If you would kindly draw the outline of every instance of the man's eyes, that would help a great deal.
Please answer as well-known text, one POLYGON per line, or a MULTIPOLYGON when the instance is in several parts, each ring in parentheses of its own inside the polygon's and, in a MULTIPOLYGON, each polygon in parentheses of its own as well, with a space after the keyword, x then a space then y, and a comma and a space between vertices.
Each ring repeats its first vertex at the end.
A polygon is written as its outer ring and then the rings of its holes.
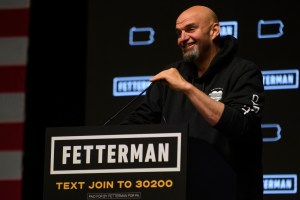
POLYGON ((179 38, 180 36, 181 38, 182 32, 190 33, 194 32, 197 28, 197 27, 192 26, 194 27, 186 27, 186 28, 182 30, 178 30, 177 29, 176 34, 179 38))
POLYGON ((187 32, 192 32, 196 30, 196 28, 194 27, 190 27, 185 30, 187 32))

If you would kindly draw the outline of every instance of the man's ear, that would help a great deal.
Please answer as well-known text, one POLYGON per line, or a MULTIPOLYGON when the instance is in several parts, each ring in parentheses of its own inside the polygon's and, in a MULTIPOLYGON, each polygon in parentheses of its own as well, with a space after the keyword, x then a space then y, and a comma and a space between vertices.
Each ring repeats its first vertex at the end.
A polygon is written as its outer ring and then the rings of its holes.
POLYGON ((219 23, 213 23, 213 25, 211 27, 210 33, 213 40, 219 35, 220 31, 220 27, 219 23))

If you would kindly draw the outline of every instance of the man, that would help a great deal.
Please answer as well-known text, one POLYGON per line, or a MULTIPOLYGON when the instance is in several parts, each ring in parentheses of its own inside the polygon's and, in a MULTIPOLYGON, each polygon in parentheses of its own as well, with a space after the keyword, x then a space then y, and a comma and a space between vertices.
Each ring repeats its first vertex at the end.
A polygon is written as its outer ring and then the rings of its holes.
MULTIPOLYGON (((121 124, 138 124, 161 123, 168 124, 189 123, 189 137, 198 142, 191 142, 191 144, 205 145, 209 144, 210 148, 217 152, 229 165, 236 176, 235 190, 237 195, 235 199, 262 200, 262 172, 261 155, 262 147, 261 124, 261 114, 264 102, 264 90, 262 80, 262 75, 258 67, 252 62, 236 56, 237 45, 234 37, 230 36, 220 37, 220 27, 217 16, 210 8, 203 6, 193 6, 181 13, 177 19, 176 24, 177 42, 183 53, 183 60, 174 63, 156 75, 151 78, 152 84, 148 91, 144 101, 121 124)), ((188 170, 197 171, 192 157, 189 157, 188 170)), ((188 199, 202 199, 200 194, 198 198, 188 194, 188 199)), ((193 181, 193 188, 197 190, 197 180, 193 181)), ((193 156, 197 156, 197 152, 193 148, 193 156)), ((212 169, 215 164, 211 163, 212 169)), ((190 174, 190 179, 194 175, 190 174)))

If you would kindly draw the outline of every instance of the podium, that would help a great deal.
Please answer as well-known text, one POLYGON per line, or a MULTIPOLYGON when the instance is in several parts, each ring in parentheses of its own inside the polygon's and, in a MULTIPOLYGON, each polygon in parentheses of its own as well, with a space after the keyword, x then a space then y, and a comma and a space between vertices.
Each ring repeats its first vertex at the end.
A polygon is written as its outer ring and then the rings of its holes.
POLYGON ((178 125, 128 125, 85 127, 50 127, 46 129, 44 179, 44 189, 43 200, 91 200, 98 199, 105 200, 109 199, 146 200, 202 200, 213 200, 226 199, 235 200, 235 176, 231 168, 213 148, 210 144, 197 139, 188 137, 188 125, 183 123, 178 125))
POLYGON ((46 129, 44 180, 44 200, 80 200, 109 199, 121 199, 160 200, 166 199, 179 200, 184 200, 186 193, 186 161, 187 125, 168 126, 164 125, 121 125, 119 126, 85 127, 55 127, 46 129))

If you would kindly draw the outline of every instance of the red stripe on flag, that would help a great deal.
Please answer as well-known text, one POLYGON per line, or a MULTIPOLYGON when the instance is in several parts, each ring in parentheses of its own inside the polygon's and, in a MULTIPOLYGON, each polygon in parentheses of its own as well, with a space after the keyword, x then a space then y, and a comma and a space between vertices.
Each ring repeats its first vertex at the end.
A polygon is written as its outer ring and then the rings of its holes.
POLYGON ((0 10, 0 36, 4 37, 9 36, 26 36, 28 35, 29 15, 29 9, 9 9, 7 10, 0 10))
POLYGON ((24 124, 22 123, 0 123, 0 138, 1 136, 0 145, 0 150, 23 150, 23 142, 24 128, 24 124))
POLYGON ((26 71, 26 67, 24 66, 11 66, 7 67, 3 66, 0 66, 0 92, 24 92, 25 90, 25 85, 26 71))
POLYGON ((0 199, 3 200, 20 200, 22 195, 22 181, 20 180, 8 181, 0 180, 0 199))

